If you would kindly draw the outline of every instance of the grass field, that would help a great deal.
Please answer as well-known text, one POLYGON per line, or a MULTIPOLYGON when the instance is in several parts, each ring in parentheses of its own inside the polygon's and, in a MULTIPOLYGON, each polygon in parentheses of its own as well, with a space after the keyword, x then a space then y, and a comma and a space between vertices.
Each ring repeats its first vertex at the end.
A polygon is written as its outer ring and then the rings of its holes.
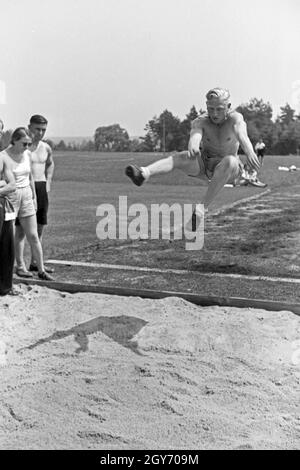
MULTIPOLYGON (((56 256, 92 243, 97 243, 96 230, 96 209, 99 204, 106 203, 118 204, 118 197, 125 194, 128 198, 128 203, 141 202, 148 206, 152 203, 173 202, 187 203, 197 201, 205 191, 205 186, 200 186, 198 181, 179 172, 169 175, 153 178, 151 182, 141 188, 132 185, 124 173, 125 166, 131 162, 136 161, 143 166, 159 157, 152 154, 119 154, 66 152, 55 154, 55 175, 51 195, 50 222, 44 242, 46 256, 56 256)), ((268 182, 270 189, 276 189, 299 182, 300 178, 299 172, 294 174, 277 171, 279 165, 289 165, 295 163, 298 157, 266 157, 266 161, 261 173, 261 179, 268 182)), ((213 210, 243 198, 257 194, 263 190, 258 188, 248 187, 225 188, 216 199, 212 206, 213 210)))
MULTIPOLYGON (((146 165, 161 157, 154 154, 124 154, 67 152, 54 154, 55 174, 52 188, 49 221, 44 240, 45 258, 73 260, 192 270, 197 273, 206 272, 230 272, 234 273, 298 277, 300 272, 299 249, 299 212, 300 172, 283 172, 278 170, 278 166, 300 165, 300 158, 296 156, 276 157, 267 155, 260 173, 260 179, 268 184, 269 194, 254 202, 229 209, 225 213, 207 219, 205 230, 205 249, 195 252, 187 252, 184 248, 184 241, 169 242, 164 240, 152 241, 109 240, 99 241, 96 235, 97 218, 96 213, 97 206, 102 203, 111 203, 117 207, 119 195, 128 196, 128 205, 139 201, 149 207, 151 203, 189 203, 199 201, 206 188, 195 179, 187 177, 180 172, 154 178, 141 188, 134 186, 124 174, 124 167, 134 161, 141 165, 146 165)), ((257 195, 266 190, 252 187, 223 188, 212 205, 211 212, 245 198, 257 195)), ((109 283, 113 278, 118 285, 127 278, 122 274, 91 272, 73 268, 67 277, 66 271, 57 270, 58 275, 73 280, 85 278, 85 282, 99 282, 103 279, 109 283)), ((152 276, 150 286, 146 276, 127 275, 128 284, 144 287, 152 287, 178 285, 171 276, 162 278, 152 276)), ((240 284, 233 293, 240 294, 240 284)))

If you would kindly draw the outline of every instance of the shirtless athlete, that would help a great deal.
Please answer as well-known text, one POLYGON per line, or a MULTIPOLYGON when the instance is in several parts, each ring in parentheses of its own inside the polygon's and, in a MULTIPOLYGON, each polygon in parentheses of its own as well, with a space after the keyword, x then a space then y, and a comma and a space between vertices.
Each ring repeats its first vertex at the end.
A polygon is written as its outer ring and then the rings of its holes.
POLYGON ((238 156, 239 144, 245 152, 248 165, 256 170, 260 167, 259 162, 247 133, 247 127, 242 115, 234 110, 230 110, 230 95, 228 91, 222 88, 213 88, 206 95, 207 114, 198 117, 192 123, 188 151, 179 152, 174 155, 155 162, 149 166, 140 168, 135 165, 126 166, 125 174, 138 186, 149 180, 150 176, 170 172, 177 168, 184 171, 187 175, 203 179, 208 182, 208 188, 201 203, 196 205, 195 214, 192 230, 195 231, 204 215, 203 206, 206 211, 213 200, 226 183, 234 182, 240 176, 242 165, 238 156))

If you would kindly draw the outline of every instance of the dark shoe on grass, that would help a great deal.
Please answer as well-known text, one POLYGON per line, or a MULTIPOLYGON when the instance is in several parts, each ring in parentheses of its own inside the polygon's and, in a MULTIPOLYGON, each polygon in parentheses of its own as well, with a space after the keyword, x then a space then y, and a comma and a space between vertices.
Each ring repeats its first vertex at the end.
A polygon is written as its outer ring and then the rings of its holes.
MULTIPOLYGON (((29 269, 29 271, 36 272, 38 272, 38 268, 37 265, 30 264, 29 269)), ((46 273, 50 273, 50 274, 55 272, 55 270, 53 268, 45 267, 45 271, 46 273)))
POLYGON ((125 174, 130 178, 135 185, 140 186, 142 185, 145 180, 145 179, 140 168, 138 166, 134 165, 128 165, 125 170, 125 174))
POLYGON ((38 267, 36 265, 30 264, 29 269, 29 271, 34 272, 38 272, 38 267))
POLYGON ((48 274, 44 271, 42 273, 38 273, 38 275, 39 279, 49 281, 54 281, 54 278, 48 274))

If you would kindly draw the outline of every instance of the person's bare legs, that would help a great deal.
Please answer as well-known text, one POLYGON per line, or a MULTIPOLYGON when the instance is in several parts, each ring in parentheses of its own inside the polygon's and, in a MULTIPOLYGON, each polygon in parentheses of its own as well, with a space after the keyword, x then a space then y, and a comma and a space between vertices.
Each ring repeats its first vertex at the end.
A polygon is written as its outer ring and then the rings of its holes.
POLYGON ((38 224, 37 223, 38 235, 41 242, 42 244, 42 238, 44 227, 44 225, 38 224))
MULTIPOLYGON (((201 158, 200 157, 199 161, 197 157, 190 157, 189 151, 184 151, 180 152, 177 152, 170 156, 159 160, 151 164, 146 167, 140 167, 142 168, 135 167, 135 173, 137 170, 137 178, 133 177, 133 172, 126 173, 133 181, 133 182, 139 186, 141 185, 143 181, 147 181, 152 176, 162 174, 166 174, 171 172, 176 169, 182 171, 189 176, 200 177, 205 175, 204 168, 201 158), (140 177, 140 173, 144 176, 140 177)), ((174 227, 171 231, 174 235, 177 231, 182 234, 182 225, 178 226, 179 227, 174 227)))
POLYGON ((220 162, 215 168, 213 176, 210 182, 206 193, 203 200, 204 207, 206 210, 226 183, 236 178, 239 172, 239 159, 232 155, 223 158, 220 162))
POLYGON ((161 174, 168 173, 176 169, 182 170, 187 174, 194 176, 198 175, 199 171, 199 165, 197 159, 189 157, 189 152, 183 151, 170 156, 157 161, 151 164, 146 167, 141 168, 146 180, 151 176, 161 174))
POLYGON ((209 206, 226 183, 230 181, 234 181, 237 177, 239 173, 239 159, 234 156, 225 156, 215 168, 212 178, 210 182, 206 193, 201 203, 196 205, 196 208, 191 219, 186 226, 187 231, 195 232, 197 231, 204 216, 209 206))
MULTIPOLYGON (((42 245, 42 240, 44 225, 38 224, 37 225, 37 231, 39 239, 42 245)), ((30 266, 37 266, 37 261, 36 263, 32 250, 31 253, 31 257, 30 266)))
POLYGON ((37 226, 36 215, 34 215, 27 217, 20 218, 20 222, 25 234, 31 249, 32 253, 37 265, 39 274, 44 272, 43 255, 41 243, 38 234, 37 230, 37 226))
POLYGON ((16 225, 15 228, 15 256, 17 268, 25 271, 27 270, 25 265, 24 258, 25 233, 21 225, 16 225))

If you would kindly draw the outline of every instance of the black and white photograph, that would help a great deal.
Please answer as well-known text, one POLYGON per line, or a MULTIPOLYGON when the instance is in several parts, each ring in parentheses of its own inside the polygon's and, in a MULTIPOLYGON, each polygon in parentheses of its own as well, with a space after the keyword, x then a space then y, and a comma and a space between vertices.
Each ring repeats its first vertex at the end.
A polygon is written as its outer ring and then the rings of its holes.
POLYGON ((201 450, 300 450, 300 1, 290 0, 2 0, 1 4, 0 56, 0 450, 23 451, 94 451, 99 465, 201 465, 201 450))

